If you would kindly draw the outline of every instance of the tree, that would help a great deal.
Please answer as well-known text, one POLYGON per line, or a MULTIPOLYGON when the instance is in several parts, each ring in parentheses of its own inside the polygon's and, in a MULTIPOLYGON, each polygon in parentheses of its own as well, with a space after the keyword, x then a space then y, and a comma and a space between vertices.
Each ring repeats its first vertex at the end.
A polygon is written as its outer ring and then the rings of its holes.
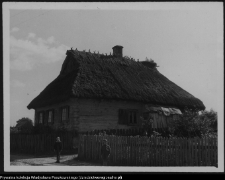
POLYGON ((18 129, 15 127, 11 127, 10 125, 10 133, 18 133, 18 129))
POLYGON ((26 117, 24 117, 18 120, 16 125, 15 128, 17 128, 19 132, 25 133, 29 133, 32 132, 33 127, 33 123, 32 120, 26 117))

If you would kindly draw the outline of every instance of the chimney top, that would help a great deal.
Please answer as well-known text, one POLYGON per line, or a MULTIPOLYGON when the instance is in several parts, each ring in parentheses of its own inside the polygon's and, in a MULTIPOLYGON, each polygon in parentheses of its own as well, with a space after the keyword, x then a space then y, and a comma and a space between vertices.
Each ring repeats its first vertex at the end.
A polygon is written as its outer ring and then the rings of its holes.
POLYGON ((119 45, 115 45, 113 48, 113 49, 119 47, 119 48, 123 48, 123 46, 119 45))
POLYGON ((123 57, 123 50, 122 52, 123 46, 117 45, 112 48, 113 50, 113 55, 117 57, 123 57))

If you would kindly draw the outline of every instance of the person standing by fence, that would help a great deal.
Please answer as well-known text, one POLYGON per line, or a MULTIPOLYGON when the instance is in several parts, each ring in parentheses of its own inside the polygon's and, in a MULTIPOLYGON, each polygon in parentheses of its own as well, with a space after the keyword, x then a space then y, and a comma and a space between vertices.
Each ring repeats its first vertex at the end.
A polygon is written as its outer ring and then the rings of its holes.
POLYGON ((101 155, 103 162, 103 166, 107 166, 107 162, 110 155, 111 149, 109 145, 108 144, 107 139, 104 139, 103 142, 103 144, 101 148, 101 155))
POLYGON ((56 141, 54 144, 54 151, 56 152, 56 156, 57 160, 56 163, 59 163, 60 161, 60 154, 62 150, 62 142, 60 141, 60 137, 58 137, 57 136, 56 141))

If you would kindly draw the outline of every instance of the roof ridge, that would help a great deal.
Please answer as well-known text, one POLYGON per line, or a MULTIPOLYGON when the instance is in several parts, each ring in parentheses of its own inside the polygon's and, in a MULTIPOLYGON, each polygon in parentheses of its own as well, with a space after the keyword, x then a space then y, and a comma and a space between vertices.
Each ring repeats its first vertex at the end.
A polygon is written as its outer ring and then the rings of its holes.
POLYGON ((104 53, 97 53, 99 54, 91 52, 86 52, 85 50, 81 51, 72 49, 71 50, 67 50, 67 52, 72 52, 72 54, 77 55, 75 54, 81 55, 79 54, 86 55, 90 55, 94 56, 96 55, 100 57, 100 58, 111 59, 109 58, 115 59, 119 59, 120 61, 122 60, 126 60, 135 62, 139 62, 134 59, 136 58, 125 56, 124 55, 121 59, 121 57, 117 57, 111 54, 111 51, 110 54, 105 53, 107 54, 105 56, 104 53))

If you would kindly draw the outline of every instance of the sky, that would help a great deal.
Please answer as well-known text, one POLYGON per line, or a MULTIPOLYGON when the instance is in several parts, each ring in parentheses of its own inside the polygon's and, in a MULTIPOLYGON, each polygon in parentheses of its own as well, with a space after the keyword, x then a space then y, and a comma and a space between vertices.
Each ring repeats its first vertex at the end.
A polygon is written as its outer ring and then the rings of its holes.
POLYGON ((154 60, 158 65, 158 70, 169 79, 202 101, 208 110, 213 109, 218 112, 222 101, 221 96, 223 93, 223 61, 224 57, 223 46, 223 8, 222 3, 215 2, 193 3, 189 2, 177 3, 172 2, 162 3, 147 2, 143 3, 62 3, 45 3, 37 4, 33 3, 17 3, 11 4, 10 8, 6 12, 8 21, 4 20, 7 27, 3 30, 7 36, 4 37, 4 47, 9 50, 8 55, 4 56, 4 63, 9 65, 8 69, 9 79, 9 88, 10 126, 15 126, 17 120, 23 117, 27 117, 34 120, 34 110, 28 110, 27 105, 52 81, 57 77, 61 69, 62 64, 66 56, 66 51, 72 48, 74 49, 105 53, 112 53, 112 47, 116 45, 123 45, 123 55, 128 56, 140 61, 150 58, 154 60))

